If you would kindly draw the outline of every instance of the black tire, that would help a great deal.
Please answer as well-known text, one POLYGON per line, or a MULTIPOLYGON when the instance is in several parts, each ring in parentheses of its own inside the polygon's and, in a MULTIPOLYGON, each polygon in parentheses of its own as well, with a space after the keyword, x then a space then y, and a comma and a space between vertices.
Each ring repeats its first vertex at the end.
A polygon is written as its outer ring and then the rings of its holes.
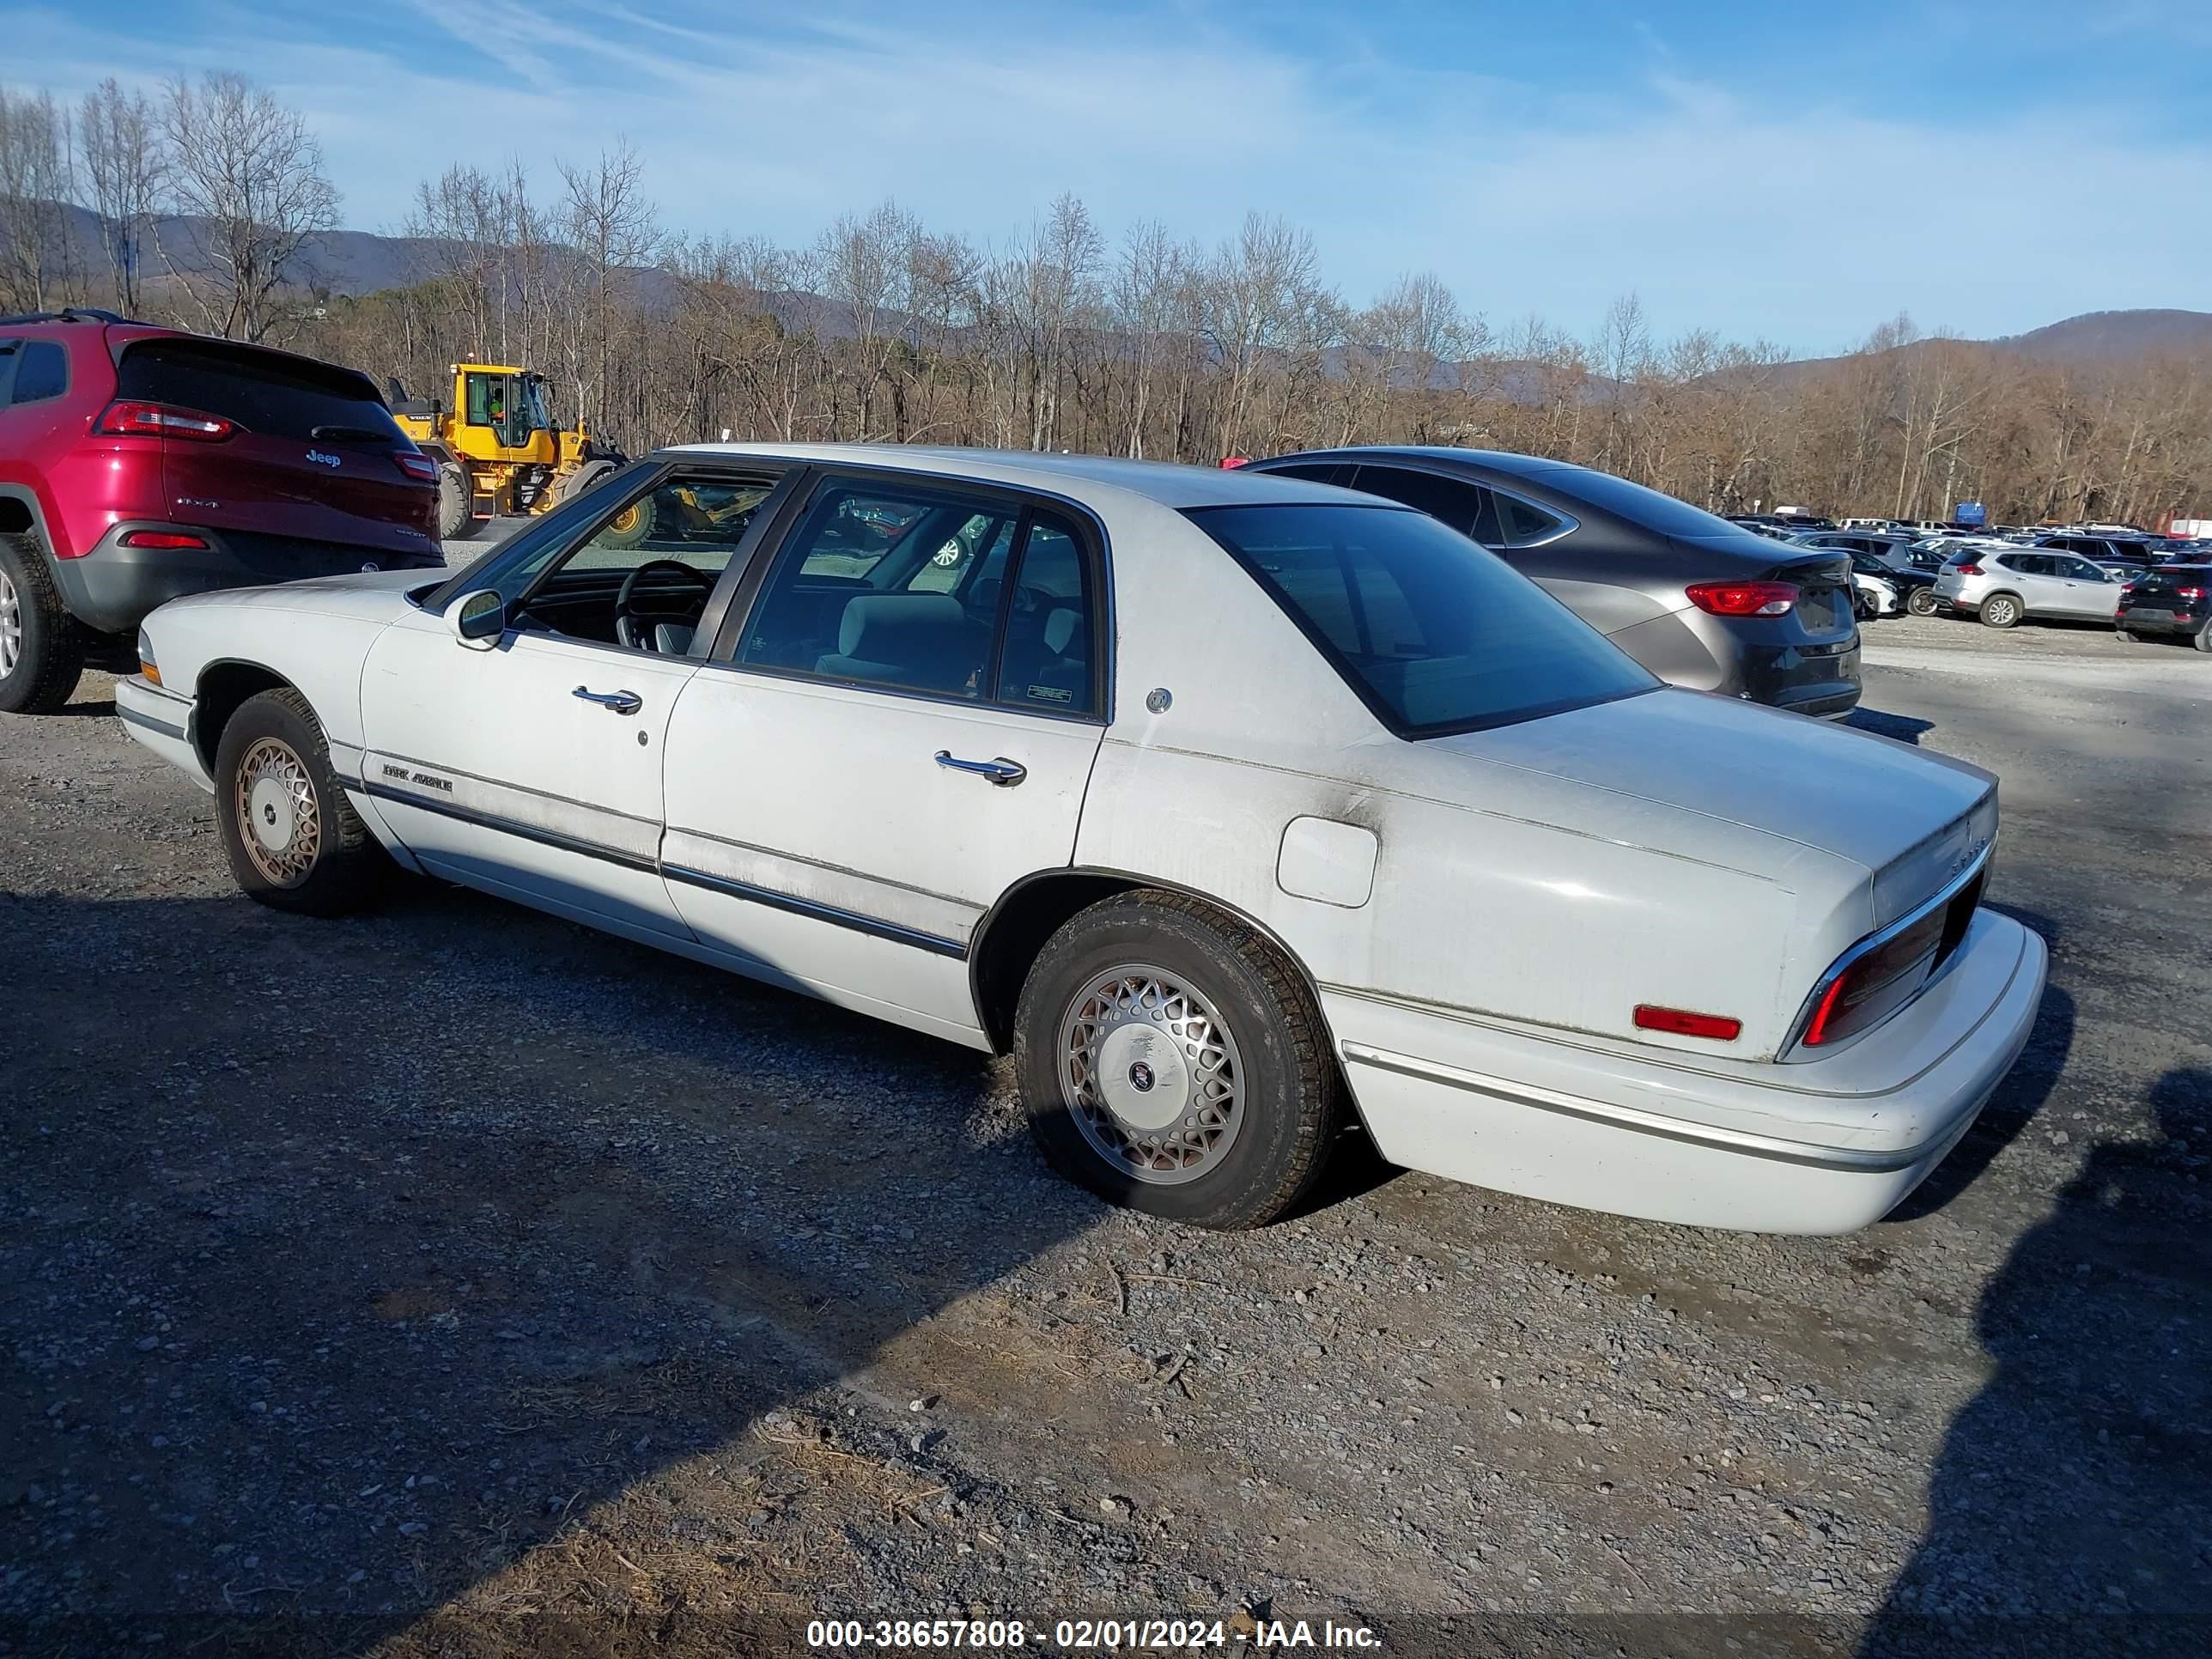
POLYGON ((2196 649, 2202 653, 2212 653, 2212 621, 2208 621, 2207 624, 2197 632, 2192 640, 2196 649))
POLYGON ((1924 617, 1935 616, 1940 609, 1940 604, 1932 588, 1920 587, 1911 591, 1905 599, 1905 609, 1913 616, 1924 617))
POLYGON ((563 503, 589 491, 611 476, 617 469, 612 461, 588 461, 556 482, 553 494, 556 503, 563 503))
POLYGON ((391 869, 390 862, 348 800, 331 767, 327 743, 307 700, 285 687, 257 694, 240 705, 222 731, 215 770, 218 823, 223 848, 238 884, 249 896, 278 909, 325 917, 351 914, 374 900, 391 869), (284 772, 264 771, 261 781, 276 785, 293 816, 284 849, 271 851, 256 836, 257 852, 246 844, 254 832, 245 821, 249 812, 265 812, 272 827, 279 822, 274 803, 255 801, 255 781, 244 774, 250 763, 258 769, 269 762, 284 772), (313 845, 303 856, 293 852, 311 822, 313 845), (298 856, 298 869, 283 868, 298 856))
POLYGON ((1853 614, 1856 622, 1863 623, 1875 619, 1875 611, 1873 604, 1863 592, 1854 589, 1852 601, 1853 614))
POLYGON ((465 540, 476 535, 481 523, 474 517, 471 486, 467 475, 457 465, 447 464, 440 467, 439 533, 441 540, 465 540))
MULTIPOLYGON (((1013 1054, 1016 1079, 1033 1133, 1048 1161, 1061 1173, 1109 1201, 1183 1223, 1218 1230, 1255 1228, 1280 1218, 1310 1193, 1347 1121, 1347 1103, 1319 1009, 1304 981, 1270 944, 1251 930, 1194 899, 1146 889, 1118 896, 1080 912, 1050 938, 1030 969, 1018 1006, 1013 1054), (1096 989, 1112 982, 1116 968, 1153 967, 1212 1007, 1225 1033, 1212 1048, 1234 1056, 1233 1067, 1214 1066, 1213 1080, 1234 1071, 1233 1129, 1212 1149, 1162 1158, 1185 1164, 1174 1185, 1139 1174, 1134 1158, 1111 1156, 1087 1137, 1085 1123, 1098 1121, 1069 1097, 1080 1091, 1064 1083, 1060 1036, 1096 989)), ((1171 1034, 1160 1070, 1198 1086, 1208 1080, 1203 1060, 1194 1068, 1174 1051, 1180 1042, 1195 1058, 1200 1050, 1181 1030, 1171 1034)), ((1152 1066, 1129 1065, 1127 1079, 1139 1091, 1155 1086, 1152 1066)), ((1165 1128, 1179 1138, 1197 1117, 1175 1126, 1172 1109, 1165 1128)), ((1124 1136, 1108 1127, 1096 1131, 1122 1144, 1124 1136)))
POLYGON ((67 611, 38 542, 25 534, 0 534, 0 630, 7 636, 0 641, 0 713, 36 714, 54 713, 67 704, 81 678, 89 642, 83 627, 67 611))
POLYGON ((2130 644, 2138 642, 2138 636, 2124 628, 2115 628, 2115 637, 2119 642, 2130 644))
POLYGON ((2001 630, 2015 627, 2024 617, 2024 607, 2017 598, 2008 593, 1997 593, 1984 598, 1978 607, 1978 618, 1984 626, 2001 630))
POLYGON ((637 547, 649 538, 654 525, 654 503, 653 496, 649 494, 641 497, 613 519, 592 538, 598 546, 620 550, 637 547))

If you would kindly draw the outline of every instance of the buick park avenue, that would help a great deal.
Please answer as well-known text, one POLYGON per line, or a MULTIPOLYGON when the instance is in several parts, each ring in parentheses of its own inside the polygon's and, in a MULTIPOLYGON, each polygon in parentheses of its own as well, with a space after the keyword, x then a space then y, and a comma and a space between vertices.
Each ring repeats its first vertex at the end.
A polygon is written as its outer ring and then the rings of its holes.
POLYGON ((117 705, 132 735, 210 790, 238 884, 275 908, 329 915, 368 903, 394 866, 483 890, 975 1048, 1007 1054, 1042 1152, 1062 1172, 1115 1202, 1208 1227, 1258 1225, 1296 1206, 1354 1124, 1395 1164, 1553 1201, 1677 1223, 1806 1234, 1855 1230, 1889 1211, 1961 1137, 2025 1044, 2045 979, 2042 941, 1980 902, 1998 831, 1995 781, 1973 767, 1742 699, 1668 687, 1507 562, 1432 518, 1384 499, 1286 477, 1074 457, 869 447, 719 446, 662 451, 456 574, 367 573, 178 599, 150 616, 117 705), (649 495, 647 541, 610 532, 649 495))

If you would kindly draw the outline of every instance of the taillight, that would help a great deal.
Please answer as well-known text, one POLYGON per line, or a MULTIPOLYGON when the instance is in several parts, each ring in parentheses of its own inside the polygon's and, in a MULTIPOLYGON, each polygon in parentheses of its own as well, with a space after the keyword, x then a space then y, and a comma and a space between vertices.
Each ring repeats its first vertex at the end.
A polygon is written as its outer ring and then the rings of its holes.
POLYGON ((1718 617, 1779 617, 1790 614, 1800 593, 1797 586, 1786 582, 1759 580, 1693 584, 1686 588, 1686 597, 1699 610, 1718 617))
POLYGON ((1978 564, 1968 563, 1954 567, 1955 574, 1963 576, 1978 576, 1984 573, 1978 564))
POLYGON ((103 411, 93 430, 99 435, 140 435, 166 437, 200 442, 216 442, 228 439, 237 428, 232 421, 198 411, 147 402, 117 400, 103 411))
POLYGON ((1846 960, 1823 985, 1802 1040, 1808 1048, 1832 1043, 1869 1027, 1913 995, 1928 976, 1945 937, 1950 906, 1939 907, 1885 940, 1846 960))
POLYGON ((412 453, 396 453, 394 458, 401 471, 409 477, 420 482, 436 483, 440 481, 439 469, 435 462, 427 456, 412 453))
POLYGON ((2206 596, 2206 589, 2197 586, 2178 587, 2175 592, 2177 598, 2194 602, 2203 599, 2206 596))
POLYGON ((136 548, 162 550, 205 550, 210 544, 201 537, 185 533, 142 530, 125 532, 119 539, 122 545, 136 548))

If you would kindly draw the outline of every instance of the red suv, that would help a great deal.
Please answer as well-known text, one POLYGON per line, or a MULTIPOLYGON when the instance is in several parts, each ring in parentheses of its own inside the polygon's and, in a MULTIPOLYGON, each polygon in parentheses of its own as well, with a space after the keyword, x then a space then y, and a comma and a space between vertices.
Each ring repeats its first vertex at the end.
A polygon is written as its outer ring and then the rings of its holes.
POLYGON ((298 355, 137 323, 98 311, 68 311, 0 319, 0 713, 50 712, 67 702, 87 661, 126 660, 140 619, 166 600, 185 593, 367 569, 439 567, 437 470, 397 425, 368 376, 298 355))

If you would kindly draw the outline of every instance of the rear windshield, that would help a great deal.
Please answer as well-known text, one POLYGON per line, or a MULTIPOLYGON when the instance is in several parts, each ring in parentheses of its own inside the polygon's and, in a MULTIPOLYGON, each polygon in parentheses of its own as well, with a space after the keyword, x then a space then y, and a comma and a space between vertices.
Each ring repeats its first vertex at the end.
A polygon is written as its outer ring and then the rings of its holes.
MULTIPOLYGON (((1677 538, 1705 538, 1733 535, 1743 527, 1662 493, 1607 473, 1584 468, 1561 465, 1532 470, 1523 475, 1532 483, 1586 502, 1658 533, 1677 538)), ((1805 520, 1771 520, 1785 530, 1817 530, 1828 526, 1805 520)))
POLYGON ((1188 515, 1231 555, 1299 627, 1380 720, 1400 737, 1419 738, 1499 726, 1656 689, 1657 680, 1567 609, 1479 545, 1424 514, 1379 507, 1288 504, 1193 508, 1188 515))
POLYGON ((191 409, 228 419, 251 432, 282 438, 392 448, 407 447, 407 441, 365 378, 343 371, 249 348, 192 340, 161 339, 138 343, 127 349, 118 366, 118 396, 191 409))
POLYGON ((2138 595, 2171 591, 2182 586, 2203 586, 2212 582, 2212 567, 2179 567, 2168 565, 2148 571, 2136 579, 2134 590, 2138 595))

